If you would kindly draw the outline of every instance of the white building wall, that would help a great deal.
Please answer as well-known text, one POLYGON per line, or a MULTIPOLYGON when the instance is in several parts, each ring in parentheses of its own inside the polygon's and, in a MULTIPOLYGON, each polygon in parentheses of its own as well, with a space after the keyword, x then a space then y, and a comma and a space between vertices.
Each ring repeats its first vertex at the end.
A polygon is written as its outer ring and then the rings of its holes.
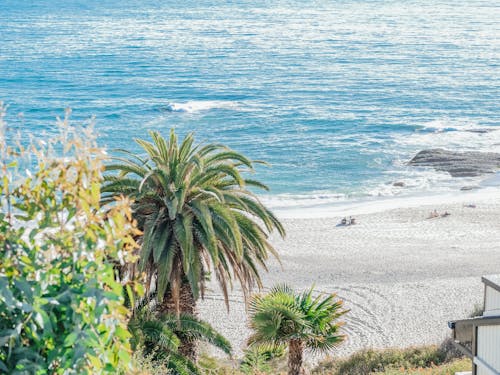
MULTIPOLYGON (((486 325, 484 326, 479 326, 477 334, 477 350, 476 357, 486 363, 499 374, 500 372, 500 325, 486 325)), ((491 371, 485 371, 478 365, 478 375, 487 374, 491 374, 491 371)))
POLYGON ((486 284, 485 295, 485 310, 483 315, 485 316, 500 315, 500 291, 497 290, 487 285, 486 284))
POLYGON ((488 370, 484 367, 478 366, 477 368, 476 375, 495 375, 490 371, 488 370))

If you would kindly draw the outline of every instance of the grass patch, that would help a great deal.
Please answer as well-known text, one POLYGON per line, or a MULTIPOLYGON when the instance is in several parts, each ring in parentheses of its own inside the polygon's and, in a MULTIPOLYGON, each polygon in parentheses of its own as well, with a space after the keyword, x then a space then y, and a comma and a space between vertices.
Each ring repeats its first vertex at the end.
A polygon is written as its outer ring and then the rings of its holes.
POLYGON ((426 368, 399 369, 389 369, 382 374, 389 375, 453 375, 457 372, 466 371, 471 371, 471 367, 472 368, 470 359, 465 358, 461 359, 456 359, 444 364, 438 366, 434 365, 430 367, 426 368))
POLYGON ((470 370, 471 366, 470 360, 462 358, 459 353, 450 348, 448 340, 440 346, 426 346, 403 349, 369 350, 364 350, 356 353, 345 359, 329 359, 322 362, 313 370, 312 374, 347 375, 386 374, 390 375, 409 374, 454 374, 455 371, 465 371, 470 370))
MULTIPOLYGON (((471 361, 463 356, 456 350, 448 339, 438 346, 425 346, 402 349, 368 350, 362 350, 344 359, 328 359, 323 361, 311 371, 311 375, 367 375, 371 374, 380 375, 453 375, 457 372, 471 370, 471 361)), ((254 365, 249 368, 243 364, 250 362, 248 357, 238 360, 223 360, 204 355, 198 362, 203 374, 212 375, 273 375, 286 374, 286 356, 279 356, 265 363, 266 367, 256 366, 257 361, 252 361, 254 365)))

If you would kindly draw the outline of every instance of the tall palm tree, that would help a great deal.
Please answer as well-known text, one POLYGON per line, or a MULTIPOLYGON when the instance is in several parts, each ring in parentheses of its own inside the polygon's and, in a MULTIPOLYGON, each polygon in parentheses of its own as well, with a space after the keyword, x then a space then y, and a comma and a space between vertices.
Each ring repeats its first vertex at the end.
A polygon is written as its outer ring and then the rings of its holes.
POLYGON ((140 256, 138 270, 147 274, 146 288, 155 284, 162 311, 196 315, 196 301, 203 296, 208 274, 214 273, 223 293, 228 308, 228 291, 234 279, 239 281, 246 299, 254 285, 261 287, 259 266, 267 270, 265 263, 270 254, 279 257, 267 238, 274 229, 284 237, 284 229, 277 219, 247 187, 267 189, 261 182, 241 176, 245 172, 252 172, 255 163, 241 154, 219 144, 195 145, 193 135, 188 134, 179 145, 173 128, 167 141, 157 132, 149 132, 153 142, 135 139, 145 152, 144 158, 122 149, 123 157, 114 158, 116 162, 108 166, 102 191, 104 204, 112 202, 116 196, 123 195, 133 198, 133 214, 142 232, 140 256))
POLYGON ((319 296, 315 298, 312 296, 313 288, 301 294, 296 293, 286 285, 275 286, 268 294, 254 296, 250 304, 250 326, 254 332, 249 339, 249 345, 263 344, 272 345, 288 345, 288 375, 297 375, 301 374, 303 363, 303 353, 305 349, 323 352, 330 351, 343 341, 345 336, 340 333, 341 324, 337 319, 348 311, 342 308, 343 303, 333 294, 326 297, 319 296))

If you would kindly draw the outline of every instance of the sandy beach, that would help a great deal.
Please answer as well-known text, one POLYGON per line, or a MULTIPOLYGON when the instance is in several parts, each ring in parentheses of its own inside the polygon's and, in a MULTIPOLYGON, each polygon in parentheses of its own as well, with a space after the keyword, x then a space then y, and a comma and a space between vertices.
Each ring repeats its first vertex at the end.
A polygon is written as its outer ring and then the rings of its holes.
MULTIPOLYGON (((312 212, 278 212, 287 230, 286 240, 272 238, 280 254, 282 266, 272 261, 268 273, 262 275, 266 289, 279 282, 286 282, 298 289, 305 289, 314 284, 317 290, 327 293, 336 292, 349 310, 344 330, 349 339, 334 354, 344 356, 363 348, 384 348, 439 343, 451 332, 446 325, 448 320, 466 317, 483 298, 481 275, 500 272, 500 191, 491 191, 487 194, 480 192, 456 195, 452 197, 424 197, 410 201, 403 200, 367 205, 364 214, 360 205, 350 207, 358 223, 352 226, 340 227, 336 226, 342 217, 349 213, 349 207, 312 212), (440 213, 449 212, 451 216, 428 219, 429 213, 436 209, 440 213)), ((228 337, 239 355, 249 334, 242 298, 238 292, 233 292, 230 313, 226 313, 222 298, 215 287, 199 307, 200 314, 228 337)))

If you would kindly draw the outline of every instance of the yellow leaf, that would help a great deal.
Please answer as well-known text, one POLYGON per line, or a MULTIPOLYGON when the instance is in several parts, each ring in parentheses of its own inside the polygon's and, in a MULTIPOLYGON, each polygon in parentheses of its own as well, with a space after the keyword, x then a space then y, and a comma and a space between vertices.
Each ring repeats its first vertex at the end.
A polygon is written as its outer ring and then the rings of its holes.
POLYGON ((97 206, 99 205, 100 195, 100 184, 96 182, 94 182, 91 184, 92 204, 93 206, 97 206))
POLYGON ((94 370, 100 370, 102 366, 101 362, 98 357, 88 354, 87 353, 87 357, 91 363, 94 368, 94 370))

